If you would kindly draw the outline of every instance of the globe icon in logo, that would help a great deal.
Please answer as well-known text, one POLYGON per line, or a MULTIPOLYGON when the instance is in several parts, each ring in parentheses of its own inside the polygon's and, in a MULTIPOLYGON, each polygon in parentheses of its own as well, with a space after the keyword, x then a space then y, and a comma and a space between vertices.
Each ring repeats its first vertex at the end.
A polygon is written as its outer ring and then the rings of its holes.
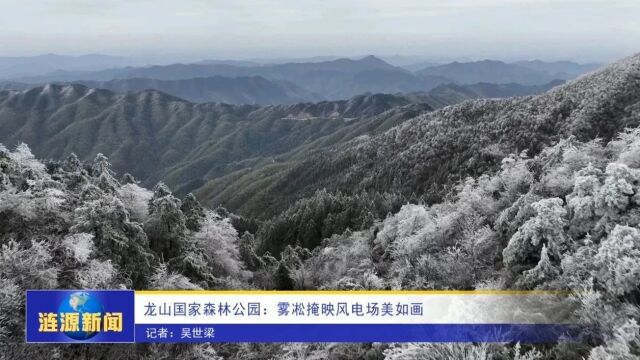
MULTIPOLYGON (((100 301, 94 296, 87 292, 75 292, 64 298, 58 309, 58 313, 77 313, 79 318, 78 331, 65 331, 64 333, 69 337, 75 340, 87 340, 93 337, 97 334, 97 331, 87 332, 82 330, 82 324, 83 314, 88 313, 99 313, 101 318, 104 313, 104 309, 100 301)), ((62 320, 61 318, 59 326, 62 327, 62 320)))

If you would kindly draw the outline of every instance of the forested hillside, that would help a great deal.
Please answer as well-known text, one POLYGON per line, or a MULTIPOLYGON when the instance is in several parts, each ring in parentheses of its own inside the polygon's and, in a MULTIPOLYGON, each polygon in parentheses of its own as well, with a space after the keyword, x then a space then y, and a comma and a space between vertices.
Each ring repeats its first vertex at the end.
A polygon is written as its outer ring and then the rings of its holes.
POLYGON ((571 135, 583 141, 599 138, 608 140, 627 127, 637 127, 640 123, 640 56, 635 56, 556 88, 542 95, 521 98, 480 100, 447 107, 412 119, 380 135, 368 137, 360 137, 327 150, 314 153, 299 161, 292 161, 286 166, 259 169, 253 172, 232 175, 212 181, 196 193, 210 203, 220 203, 232 210, 247 214, 277 213, 285 205, 310 195, 318 188, 353 194, 363 192, 393 192, 409 197, 413 195, 424 196, 430 202, 437 201, 458 181, 469 175, 478 175, 497 169, 502 158, 511 153, 519 153, 525 150, 534 156, 543 148, 571 135))
POLYGON ((83 160, 91 160, 98 152, 108 155, 118 172, 129 172, 150 186, 161 179, 175 187, 193 189, 212 177, 218 177, 234 171, 249 169, 262 163, 276 163, 288 158, 290 152, 300 152, 341 142, 361 135, 380 133, 408 119, 433 109, 424 98, 388 95, 364 95, 341 101, 274 106, 234 105, 219 103, 196 104, 155 91, 121 94, 99 89, 91 89, 81 85, 48 85, 21 92, 0 92, 0 142, 12 147, 21 142, 32 144, 33 152, 38 156, 54 159, 63 159, 73 151, 83 160))

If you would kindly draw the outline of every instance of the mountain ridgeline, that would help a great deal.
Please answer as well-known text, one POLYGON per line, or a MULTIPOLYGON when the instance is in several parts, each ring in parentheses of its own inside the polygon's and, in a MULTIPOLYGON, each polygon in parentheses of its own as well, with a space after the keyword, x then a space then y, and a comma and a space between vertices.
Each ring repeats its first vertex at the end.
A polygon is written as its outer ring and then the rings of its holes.
POLYGON ((121 92, 151 89, 162 91, 194 102, 224 102, 236 104, 290 104, 296 102, 345 99, 365 93, 398 93, 427 92, 443 84, 469 85, 479 83, 504 84, 519 84, 525 86, 541 86, 556 80, 568 80, 596 68, 597 64, 579 64, 568 62, 548 63, 539 61, 512 63, 496 61, 486 61, 440 65, 423 63, 426 68, 414 71, 391 65, 374 56, 368 56, 357 60, 342 58, 328 61, 270 64, 212 61, 190 64, 179 64, 116 68, 93 71, 76 71, 62 70, 40 75, 12 77, 0 83, 0 89, 23 90, 30 86, 51 83, 74 83, 121 92))
POLYGON ((367 92, 378 93, 388 93, 422 91, 427 91, 443 82, 433 82, 417 76, 404 69, 393 66, 373 56, 369 56, 359 60, 343 59, 319 62, 297 63, 245 66, 230 64, 212 63, 178 64, 159 66, 117 68, 91 72, 81 72, 65 71, 30 77, 22 77, 13 80, 19 82, 40 84, 54 82, 98 81, 107 82, 116 79, 154 79, 160 81, 171 81, 221 76, 231 78, 260 76, 271 81, 280 82, 285 81, 303 88, 310 93, 319 95, 328 100, 344 99, 367 92))
POLYGON ((430 76, 446 78, 457 84, 493 83, 498 84, 516 83, 523 85, 541 85, 556 80, 570 80, 582 74, 595 70, 601 66, 597 64, 578 64, 570 62, 554 62, 550 63, 539 61, 522 61, 514 63, 508 63, 492 60, 484 60, 480 61, 463 63, 455 62, 449 64, 429 66, 415 73, 420 76, 430 76))
POLYGON ((131 65, 137 62, 121 57, 96 54, 91 54, 79 56, 68 56, 52 54, 44 54, 44 55, 21 57, 0 57, 0 79, 9 78, 35 76, 41 74, 49 74, 61 71, 71 72, 78 71, 95 71, 124 66, 131 65))
POLYGON ((75 81, 74 83, 80 84, 93 88, 107 89, 116 92, 134 92, 148 90, 157 90, 193 102, 220 102, 231 104, 265 105, 274 104, 291 104, 307 102, 318 102, 325 99, 321 96, 310 92, 292 83, 282 80, 268 80, 260 76, 240 77, 233 78, 218 76, 213 77, 172 80, 159 80, 147 78, 114 79, 106 82, 90 81, 75 81))
MULTIPOLYGON (((160 80, 145 78, 117 79, 103 82, 97 81, 75 81, 68 83, 55 83, 59 85, 71 85, 78 84, 97 89, 104 89, 120 93, 155 90, 193 102, 201 103, 210 102, 218 102, 237 105, 289 105, 298 103, 319 102, 325 100, 322 96, 308 91, 287 81, 279 80, 268 80, 259 76, 230 78, 228 77, 216 76, 208 78, 198 78, 178 80, 160 80)), ((446 84, 439 85, 431 90, 403 93, 408 97, 428 99, 436 106, 444 106, 470 99, 519 96, 538 94, 564 82, 561 80, 555 80, 547 84, 541 85, 522 85, 515 83, 504 84, 484 83, 466 85, 446 84)), ((24 91, 38 86, 26 83, 6 82, 0 82, 0 91, 24 91)), ((364 86, 363 91, 369 88, 364 86)))

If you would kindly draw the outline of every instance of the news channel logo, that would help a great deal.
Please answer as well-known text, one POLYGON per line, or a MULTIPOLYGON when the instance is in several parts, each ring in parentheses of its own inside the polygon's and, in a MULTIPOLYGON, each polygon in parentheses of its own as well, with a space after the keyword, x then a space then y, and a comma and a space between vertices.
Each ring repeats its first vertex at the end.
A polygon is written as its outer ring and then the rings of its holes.
POLYGON ((104 291, 78 290, 70 291, 44 290, 40 291, 27 291, 27 321, 26 338, 27 342, 134 342, 134 318, 133 314, 134 300, 133 291, 104 291))

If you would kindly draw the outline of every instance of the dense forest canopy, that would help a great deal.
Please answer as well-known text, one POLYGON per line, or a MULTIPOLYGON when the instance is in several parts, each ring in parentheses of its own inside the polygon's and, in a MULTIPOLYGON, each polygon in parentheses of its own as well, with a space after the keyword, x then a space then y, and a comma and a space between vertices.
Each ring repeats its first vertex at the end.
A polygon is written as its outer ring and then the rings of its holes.
MULTIPOLYGON (((151 191, 138 186, 128 173, 118 181, 105 156, 98 156, 92 164, 82 164, 74 155, 62 162, 39 162, 24 143, 13 150, 0 147, 0 203, 2 246, 0 257, 1 303, 3 313, 21 315, 0 318, 5 354, 38 350, 22 345, 23 290, 36 288, 273 289, 564 289, 577 291, 572 300, 578 304, 577 317, 589 327, 581 346, 575 347, 562 343, 550 348, 528 350, 525 356, 603 359, 615 355, 634 357, 640 337, 637 321, 640 313, 636 303, 640 273, 640 199, 640 129, 621 133, 616 139, 606 144, 599 140, 583 143, 572 137, 542 151, 538 156, 511 155, 503 159, 500 172, 463 180, 444 202, 435 205, 405 204, 382 219, 363 207, 377 201, 364 195, 354 198, 320 192, 288 211, 279 220, 255 225, 221 209, 214 211, 202 207, 192 194, 178 200, 162 182, 151 191), (317 213, 328 212, 335 222, 358 219, 357 230, 327 230, 322 243, 287 244, 277 255, 262 251, 279 222, 288 221, 285 230, 313 223, 317 213), (239 234, 234 225, 255 230, 239 234), (334 206, 353 213, 331 212, 334 206)), ((413 353, 439 353, 520 354, 521 350, 483 345, 434 346, 351 345, 339 351, 403 358, 413 353)), ((131 357, 150 352, 208 358, 217 352, 265 351, 260 345, 237 345, 240 349, 199 347, 127 348, 124 353, 131 357)), ((335 346, 306 344, 306 348, 264 345, 273 356, 291 356, 291 350, 326 354, 335 346)), ((57 349, 66 355, 102 350, 70 347, 57 349)), ((379 201, 393 202, 394 197, 382 196, 379 201)))

